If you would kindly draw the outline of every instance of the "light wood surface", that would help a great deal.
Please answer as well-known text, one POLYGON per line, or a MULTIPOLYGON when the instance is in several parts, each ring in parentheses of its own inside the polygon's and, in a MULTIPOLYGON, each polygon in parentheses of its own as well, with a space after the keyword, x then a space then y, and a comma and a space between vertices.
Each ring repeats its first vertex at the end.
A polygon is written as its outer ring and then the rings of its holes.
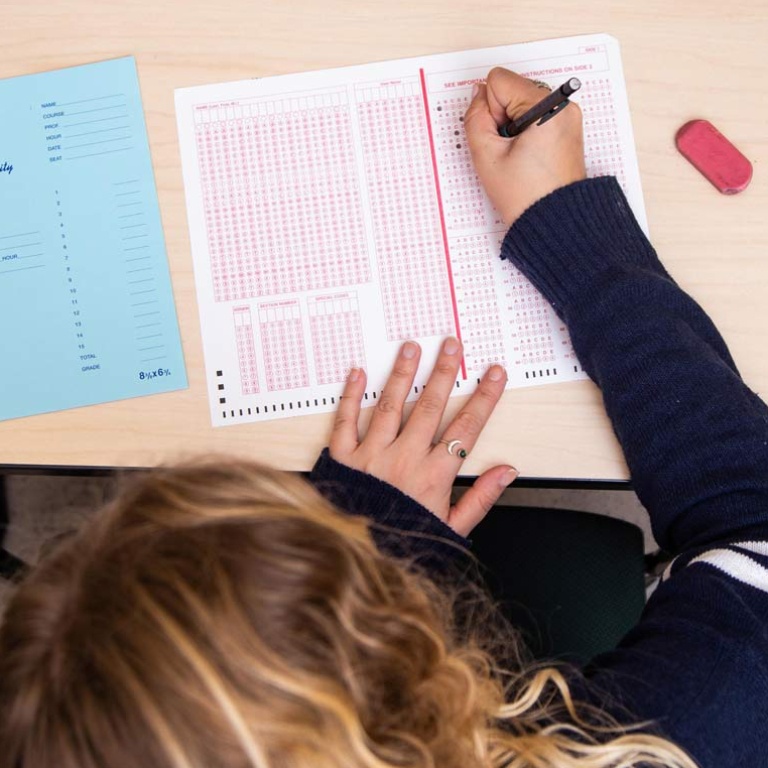
MULTIPOLYGON (((621 46, 652 239, 670 271, 713 317, 723 333, 746 380, 759 394, 768 395, 768 99, 764 97, 768 8, 765 0, 744 0, 727 6, 716 0, 598 0, 575 4, 566 0, 522 0, 480 3, 469 0, 289 0, 222 0, 203 4, 179 0, 112 2, 64 0, 43 4, 6 0, 0 4, 0 78, 134 54, 137 62, 190 384, 189 390, 0 423, 0 465, 149 466, 201 452, 224 452, 260 458, 287 469, 307 470, 326 440, 332 416, 324 415, 213 429, 210 424, 172 93, 179 87, 586 33, 605 32, 618 37, 621 46), (674 149, 673 138, 677 127, 695 116, 708 118, 752 160, 756 173, 748 191, 733 197, 720 196, 674 149)), ((628 473, 593 384, 582 382, 508 391, 478 445, 463 467, 467 474, 476 474, 495 461, 513 462, 525 477, 624 479, 628 473)))

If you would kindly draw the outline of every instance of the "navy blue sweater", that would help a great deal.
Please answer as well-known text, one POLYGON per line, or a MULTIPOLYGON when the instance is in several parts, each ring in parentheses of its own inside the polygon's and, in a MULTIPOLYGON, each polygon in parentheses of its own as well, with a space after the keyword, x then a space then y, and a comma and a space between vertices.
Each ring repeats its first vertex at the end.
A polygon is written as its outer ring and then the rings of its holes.
MULTIPOLYGON (((607 411, 627 459, 635 489, 649 513, 658 544, 676 556, 637 624, 613 651, 593 659, 583 673, 617 702, 616 716, 655 721, 656 729, 685 748, 703 768, 762 768, 768 765, 768 408, 742 381, 724 342, 705 312, 674 283, 639 227, 615 178, 605 177, 578 182, 555 192, 529 208, 507 233, 500 255, 521 270, 550 302, 567 325, 580 362, 601 389, 607 411)), ((420 505, 385 482, 339 465, 324 451, 311 478, 340 507, 396 529, 418 532, 422 559, 433 568, 443 560, 460 558, 468 543, 420 505)), ((398 555, 397 536, 390 533, 379 545, 398 555)))

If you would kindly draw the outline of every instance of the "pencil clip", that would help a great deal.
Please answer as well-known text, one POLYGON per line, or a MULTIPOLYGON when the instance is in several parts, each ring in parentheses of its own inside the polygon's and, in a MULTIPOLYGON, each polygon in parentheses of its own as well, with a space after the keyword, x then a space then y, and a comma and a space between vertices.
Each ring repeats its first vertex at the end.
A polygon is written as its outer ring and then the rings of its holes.
POLYGON ((536 124, 541 125, 545 123, 553 117, 560 111, 566 107, 570 103, 569 99, 565 99, 542 117, 536 124))

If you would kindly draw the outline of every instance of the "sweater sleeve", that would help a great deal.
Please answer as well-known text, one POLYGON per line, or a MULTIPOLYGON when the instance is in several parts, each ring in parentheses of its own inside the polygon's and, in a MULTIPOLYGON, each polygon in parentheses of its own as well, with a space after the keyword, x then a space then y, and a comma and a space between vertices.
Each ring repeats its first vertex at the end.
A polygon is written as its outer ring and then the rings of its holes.
POLYGON ((326 447, 322 452, 310 474, 309 481, 332 503, 343 512, 366 517, 370 522, 371 534, 378 548, 386 554, 410 561, 435 579, 474 567, 474 560, 469 551, 470 542, 452 529, 419 503, 392 485, 369 474, 353 469, 334 460, 326 447))
POLYGON ((607 411, 626 456, 637 493, 648 510, 657 541, 677 556, 637 624, 614 650, 595 659, 584 671, 589 684, 611 696, 597 700, 623 720, 646 721, 689 751, 702 768, 730 765, 757 768, 765 765, 764 746, 768 733, 768 408, 743 382, 721 336, 702 309, 673 282, 638 226, 616 181, 606 177, 582 181, 561 189, 533 205, 513 226, 502 245, 502 256, 513 262, 542 292, 568 326, 578 358, 601 389, 607 411))
POLYGON ((626 457, 637 494, 649 512, 657 541, 671 553, 719 542, 768 537, 768 408, 742 381, 724 342, 708 316, 668 275, 636 221, 615 178, 603 177, 576 183, 556 191, 530 208, 511 228, 502 246, 502 256, 515 264, 548 299, 569 328, 575 350, 583 366, 602 390, 605 406, 626 457))

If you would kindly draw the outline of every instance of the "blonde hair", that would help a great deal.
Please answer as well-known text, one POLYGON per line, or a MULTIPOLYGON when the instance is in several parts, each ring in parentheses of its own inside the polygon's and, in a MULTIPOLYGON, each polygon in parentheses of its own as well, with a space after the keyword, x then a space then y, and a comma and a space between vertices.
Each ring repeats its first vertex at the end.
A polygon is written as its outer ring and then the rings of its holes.
POLYGON ((294 477, 249 463, 207 460, 151 473, 41 563, 18 589, 7 609, 0 635, 0 768, 172 767, 176 768, 599 768, 650 765, 689 768, 695 764, 678 748, 659 737, 622 729, 597 712, 588 723, 573 704, 564 676, 553 667, 514 670, 503 676, 476 642, 460 637, 448 599, 430 581, 376 550, 364 519, 339 513, 308 484, 294 477))

